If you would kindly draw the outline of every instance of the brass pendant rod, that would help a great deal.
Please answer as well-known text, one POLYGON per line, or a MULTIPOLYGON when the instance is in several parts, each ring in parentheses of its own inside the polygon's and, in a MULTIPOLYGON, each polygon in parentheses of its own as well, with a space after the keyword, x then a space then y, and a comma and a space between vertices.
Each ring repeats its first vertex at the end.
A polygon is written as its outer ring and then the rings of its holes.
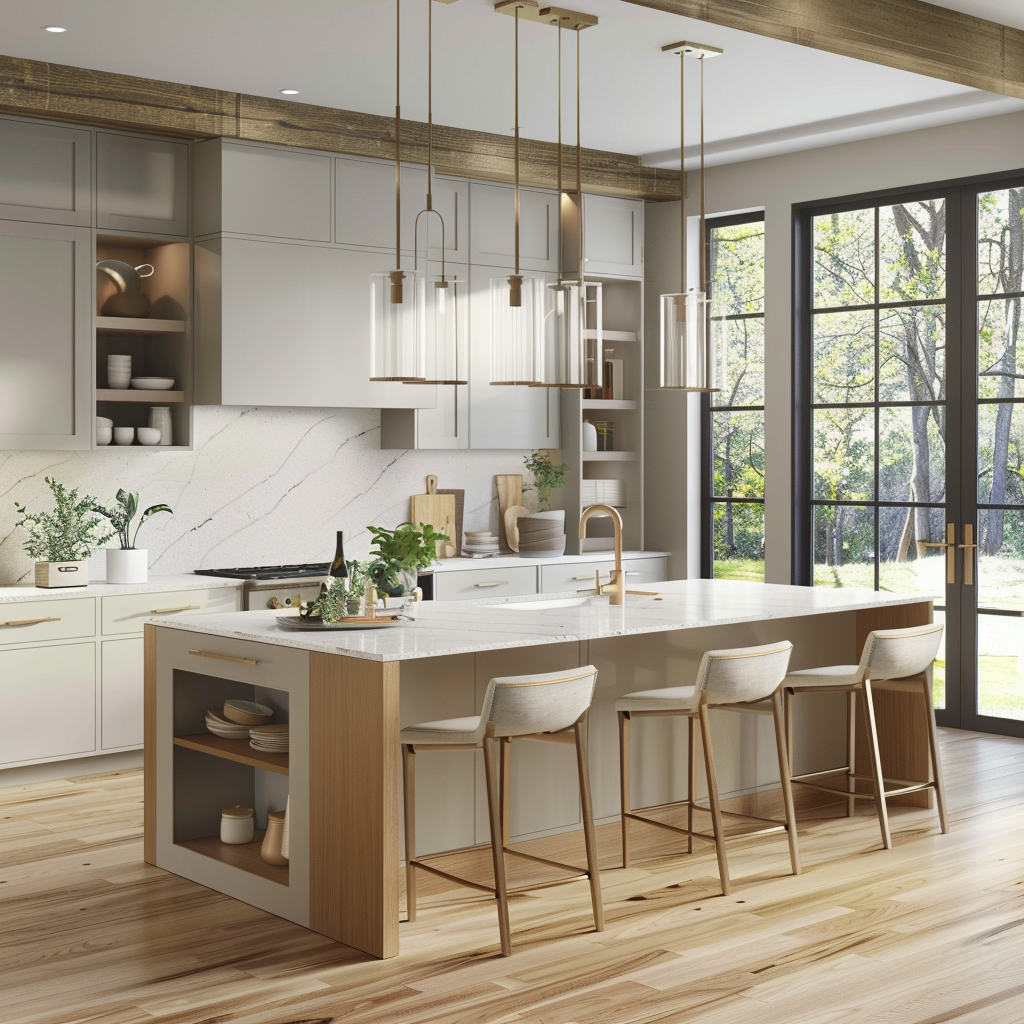
POLYGON ((401 268, 401 166, 400 157, 401 135, 400 100, 400 6, 401 0, 396 0, 396 93, 395 126, 396 191, 396 270, 401 268))
POLYGON ((681 223, 681 294, 685 295, 687 288, 686 264, 687 260, 686 199, 685 140, 685 50, 681 50, 680 55, 680 201, 681 223))
POLYGON ((583 293, 584 283, 584 225, 581 163, 582 165, 581 132, 581 85, 580 62, 580 26, 578 22, 575 28, 576 36, 576 167, 576 193, 579 206, 578 212, 579 234, 579 285, 581 290, 580 301, 584 301, 583 293))
POLYGON ((428 114, 427 137, 428 154, 427 167, 427 211, 431 211, 433 207, 432 202, 432 20, 433 0, 427 0, 428 12, 428 114))
POLYGON ((707 293, 707 258, 705 200, 705 127, 704 104, 704 54, 699 54, 700 78, 700 290, 706 297, 707 293))
POLYGON ((561 278, 563 243, 563 231, 561 209, 563 190, 563 142, 562 119, 562 22, 560 18, 557 23, 557 35, 558 57, 557 63, 558 77, 557 89, 558 125, 557 168, 557 189, 559 201, 559 278, 561 278))
POLYGON ((520 136, 519 113, 519 7, 517 6, 514 13, 515 21, 515 64, 514 85, 515 91, 514 114, 514 147, 515 207, 515 225, 514 256, 515 268, 514 273, 516 277, 520 276, 520 136))

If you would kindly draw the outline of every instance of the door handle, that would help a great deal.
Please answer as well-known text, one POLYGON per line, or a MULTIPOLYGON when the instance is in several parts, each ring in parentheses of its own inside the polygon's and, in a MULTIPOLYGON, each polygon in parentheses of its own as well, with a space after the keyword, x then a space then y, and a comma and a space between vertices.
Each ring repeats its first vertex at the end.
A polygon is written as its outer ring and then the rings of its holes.
POLYGON ((963 558, 963 582, 965 586, 973 586, 975 552, 977 545, 974 541, 974 524, 964 524, 964 543, 957 545, 964 551, 963 558))
POLYGON ((955 554, 956 550, 955 537, 955 525, 951 523, 946 523, 946 540, 941 542, 934 542, 922 541, 917 543, 920 548, 946 548, 947 585, 955 584, 955 554))
POLYGON ((508 581, 500 580, 494 580, 496 581, 481 582, 474 584, 474 588, 490 588, 508 585, 508 581))

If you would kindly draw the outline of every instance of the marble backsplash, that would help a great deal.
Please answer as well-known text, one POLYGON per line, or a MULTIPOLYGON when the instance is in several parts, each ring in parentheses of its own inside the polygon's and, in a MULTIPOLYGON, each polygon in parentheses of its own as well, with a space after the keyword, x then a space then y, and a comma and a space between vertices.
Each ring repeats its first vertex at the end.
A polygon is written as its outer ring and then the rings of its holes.
MULTIPOLYGON (((426 474, 437 474, 440 488, 465 488, 465 530, 498 529, 494 474, 523 473, 527 505, 535 506, 535 494, 520 451, 432 451, 380 450, 380 411, 213 407, 197 407, 194 412, 194 452, 162 452, 150 449, 112 447, 88 452, 0 452, 0 586, 29 580, 34 566, 22 548, 24 532, 16 527, 15 500, 34 510, 53 508, 46 475, 109 503, 119 487, 140 492, 141 507, 164 502, 174 508, 174 516, 157 516, 143 526, 138 543, 150 551, 150 571, 154 575, 228 566, 323 561, 333 557, 336 530, 345 530, 347 557, 365 558, 371 542, 367 524, 392 527, 409 518, 409 495, 424 492, 426 474)), ((90 563, 91 579, 104 577, 104 555, 101 550, 90 563)))

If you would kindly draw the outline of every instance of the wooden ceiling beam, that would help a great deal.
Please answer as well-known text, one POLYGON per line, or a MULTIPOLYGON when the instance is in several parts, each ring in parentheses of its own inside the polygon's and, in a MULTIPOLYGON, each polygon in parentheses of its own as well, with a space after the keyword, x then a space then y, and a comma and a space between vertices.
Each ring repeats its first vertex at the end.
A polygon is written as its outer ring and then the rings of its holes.
MULTIPOLYGON (((352 155, 394 160, 394 120, 388 117, 96 71, 0 55, 0 110, 13 114, 196 138, 227 137, 301 147, 352 155)), ((504 182, 513 181, 513 139, 507 136, 434 125, 434 164, 439 173, 504 182)), ((585 191, 641 199, 664 200, 679 199, 678 172, 642 166, 637 156, 584 149, 582 176, 585 191)), ((521 179, 525 184, 554 189, 557 183, 557 144, 523 139, 521 147, 521 179)), ((402 129, 402 158, 414 163, 426 163, 426 124, 403 120, 402 129)), ((575 148, 562 147, 566 181, 575 178, 575 148)))
POLYGON ((1024 31, 917 0, 626 0, 628 3, 821 50, 1024 100, 1024 31))

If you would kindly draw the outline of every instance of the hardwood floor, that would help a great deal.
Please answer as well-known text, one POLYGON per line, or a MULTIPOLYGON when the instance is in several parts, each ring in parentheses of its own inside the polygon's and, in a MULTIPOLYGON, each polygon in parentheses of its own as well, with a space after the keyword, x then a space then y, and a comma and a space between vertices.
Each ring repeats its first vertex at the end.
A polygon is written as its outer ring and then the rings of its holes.
MULTIPOLYGON (((241 1024, 458 1022, 462 1024, 630 1024, 699 1021, 705 1024, 940 1024, 1020 1024, 1024 1019, 1024 740, 945 730, 942 739, 952 832, 942 837, 934 810, 893 808, 893 851, 882 852, 876 820, 868 805, 854 820, 833 816, 838 806, 801 813, 802 876, 789 876, 785 838, 737 841, 729 848, 735 895, 718 897, 713 849, 700 843, 694 856, 657 857, 668 848, 660 831, 636 826, 637 866, 618 870, 618 826, 599 829, 607 931, 594 933, 586 881, 516 897, 512 901, 512 958, 500 958, 494 903, 467 890, 431 893, 425 881, 418 922, 401 926, 401 955, 376 962, 318 935, 146 865, 142 859, 142 773, 90 776, 0 790, 0 1020, 5 1024, 104 1024, 234 1022, 241 1024)), ((536 842, 535 848, 582 859, 581 833, 536 842)))

